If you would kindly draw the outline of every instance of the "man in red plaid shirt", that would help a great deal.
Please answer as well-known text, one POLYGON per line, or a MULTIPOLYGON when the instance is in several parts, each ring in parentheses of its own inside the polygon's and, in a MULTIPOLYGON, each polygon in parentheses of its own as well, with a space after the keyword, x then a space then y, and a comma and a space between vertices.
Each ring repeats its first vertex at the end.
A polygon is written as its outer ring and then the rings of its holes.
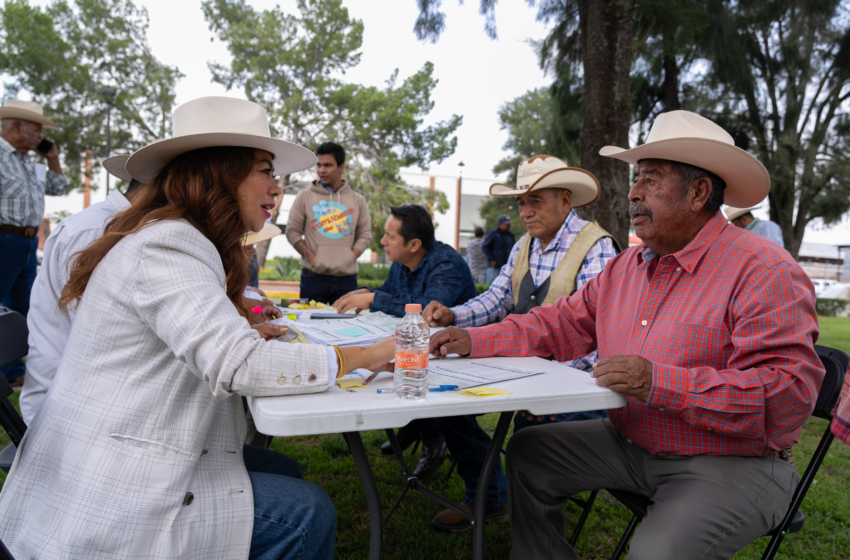
POLYGON ((812 283, 787 252, 751 232, 729 225, 718 210, 723 202, 736 207, 754 206, 766 196, 771 184, 766 170, 753 156, 735 147, 732 138, 716 124, 690 112, 676 111, 659 115, 645 144, 629 151, 608 146, 599 153, 637 165, 636 181, 629 195, 634 232, 645 243, 616 256, 601 273, 573 295, 488 327, 464 329, 450 328, 433 336, 430 351, 437 357, 455 353, 474 357, 539 355, 566 361, 598 349, 600 359, 591 375, 601 385, 628 397, 626 407, 609 411, 609 419, 554 424, 530 428, 513 435, 507 450, 509 505, 515 558, 578 558, 565 537, 564 503, 569 496, 590 489, 615 488, 651 497, 653 502, 631 543, 629 558, 727 558, 780 523, 800 476, 790 460, 790 448, 798 441, 801 427, 813 409, 824 371, 813 347, 819 333, 812 283))

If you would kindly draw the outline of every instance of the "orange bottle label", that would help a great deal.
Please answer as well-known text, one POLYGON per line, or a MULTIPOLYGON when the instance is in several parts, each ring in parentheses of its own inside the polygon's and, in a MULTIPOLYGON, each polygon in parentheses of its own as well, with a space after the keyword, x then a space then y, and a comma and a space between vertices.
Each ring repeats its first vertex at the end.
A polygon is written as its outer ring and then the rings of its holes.
POLYGON ((395 367, 402 369, 424 369, 428 367, 429 357, 427 352, 403 351, 396 351, 395 367))

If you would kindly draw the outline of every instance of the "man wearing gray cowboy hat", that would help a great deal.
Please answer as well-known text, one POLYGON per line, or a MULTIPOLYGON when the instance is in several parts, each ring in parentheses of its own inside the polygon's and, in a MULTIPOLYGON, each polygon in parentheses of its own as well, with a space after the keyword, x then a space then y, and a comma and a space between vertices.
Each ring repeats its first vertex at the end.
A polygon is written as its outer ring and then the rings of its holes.
POLYGON ((103 167, 112 175, 129 184, 124 194, 115 188, 104 200, 62 220, 53 231, 45 243, 41 269, 32 288, 31 308, 27 318, 29 351, 26 363, 26 375, 20 398, 21 413, 28 426, 40 408, 53 381, 70 334, 73 316, 69 313, 57 312, 59 297, 68 279, 72 256, 87 247, 101 236, 106 225, 117 213, 129 207, 141 183, 131 178, 123 166, 130 155, 116 155, 102 161, 103 167))
POLYGON ((553 356, 558 360, 574 359, 596 349, 600 358, 591 375, 595 383, 624 396, 624 407, 609 410, 607 419, 550 424, 514 434, 506 451, 513 548, 517 558, 578 558, 565 536, 564 504, 570 495, 593 489, 616 488, 651 498, 652 502, 630 545, 630 557, 659 559, 728 558, 782 521, 799 476, 789 453, 813 407, 825 372, 814 349, 818 327, 812 283, 788 253, 769 241, 730 225, 719 211, 722 203, 743 208, 763 201, 771 186, 768 172, 756 158, 735 146, 731 136, 711 121, 690 112, 674 111, 658 115, 645 144, 631 150, 607 146, 599 153, 636 165, 636 180, 628 196, 635 234, 644 242, 615 257, 600 274, 572 296, 483 328, 448 328, 432 336, 430 350, 436 356, 553 356))
MULTIPOLYGON (((422 313, 431 326, 483 326, 500 320, 510 313, 524 314, 537 307, 570 295, 596 276, 617 253, 613 239, 600 227, 579 218, 572 209, 593 203, 599 197, 599 185, 595 177, 585 170, 569 167, 561 160, 552 156, 540 155, 522 161, 519 165, 516 188, 503 184, 495 184, 490 187, 491 196, 516 197, 521 219, 528 232, 513 248, 505 265, 487 292, 462 305, 450 308, 432 301, 422 313)), ((439 419, 450 452, 458 462, 458 471, 468 488, 462 502, 471 508, 474 503, 479 473, 483 465, 490 440, 473 415, 439 419)), ((488 488, 488 517, 490 522, 507 519, 507 493, 505 477, 499 464, 488 488)), ((605 416, 604 411, 589 411, 535 418, 524 412, 515 416, 515 431, 530 425, 560 421, 597 419, 605 416)), ((437 514, 432 523, 437 529, 459 531, 471 528, 469 520, 449 508, 437 514)), ((587 355, 567 362, 568 366, 589 372, 597 359, 595 350, 587 355)))
POLYGON ((743 208, 727 207, 725 211, 727 220, 737 227, 747 230, 762 236, 771 241, 784 248, 784 242, 780 226, 774 222, 769 220, 762 220, 754 217, 752 211, 762 208, 759 206, 748 208, 743 208))
MULTIPOLYGON (((56 145, 42 136, 42 128, 58 129, 58 125, 43 115, 42 106, 33 102, 7 100, 0 110, 0 303, 26 316, 29 309, 30 294, 37 270, 36 252, 38 244, 37 233, 43 217, 45 194, 56 196, 65 194, 69 184, 62 171, 56 145), (47 170, 31 161, 29 154, 32 149, 47 159, 47 170)), ((19 360, 1 370, 13 386, 23 385, 24 363, 19 360)))

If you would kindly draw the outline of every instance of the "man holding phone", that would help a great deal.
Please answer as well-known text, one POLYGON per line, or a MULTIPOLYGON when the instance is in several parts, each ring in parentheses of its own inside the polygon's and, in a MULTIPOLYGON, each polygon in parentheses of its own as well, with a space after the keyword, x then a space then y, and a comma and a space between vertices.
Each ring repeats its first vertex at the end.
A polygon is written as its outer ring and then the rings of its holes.
MULTIPOLYGON (((42 106, 33 102, 7 100, 0 109, 0 303, 26 316, 29 308, 30 293, 37 271, 36 251, 38 244, 37 233, 43 217, 45 194, 56 196, 65 194, 70 183, 64 176, 59 159, 56 145, 42 135, 42 128, 59 129, 55 123, 43 115, 42 106), (31 160, 29 152, 34 150, 48 161, 46 171, 31 160)), ((25 372, 23 361, 18 361, 2 369, 4 375, 13 387, 22 387, 25 372)))

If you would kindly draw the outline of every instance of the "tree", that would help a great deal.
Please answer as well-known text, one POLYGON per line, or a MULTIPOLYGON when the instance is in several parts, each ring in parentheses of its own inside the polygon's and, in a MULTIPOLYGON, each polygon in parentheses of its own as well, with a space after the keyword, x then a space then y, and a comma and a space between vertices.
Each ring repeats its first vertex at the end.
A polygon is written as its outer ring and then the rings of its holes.
MULTIPOLYGON (((547 40, 558 57, 557 66, 569 70, 572 76, 564 83, 572 83, 574 76, 581 75, 583 86, 583 117, 579 135, 581 166, 595 174, 601 185, 600 202, 578 210, 585 219, 594 220, 611 233, 621 246, 627 246, 629 228, 627 195, 629 188, 628 166, 622 162, 600 156, 598 152, 605 145, 628 146, 631 109, 631 98, 629 78, 632 59, 632 40, 634 0, 539 0, 525 0, 531 6, 538 5, 538 20, 557 22, 547 40)), ((413 30, 420 40, 436 41, 445 27, 444 14, 438 10, 442 0, 416 0, 421 11, 413 30)), ((479 11, 485 18, 485 31, 491 38, 496 39, 494 11, 497 0, 480 0, 479 11)), ((562 94, 570 89, 561 89, 562 94)))
POLYGON ((716 119, 733 132, 740 147, 752 149, 771 175, 770 218, 782 227, 786 247, 796 258, 807 223, 817 218, 828 224, 838 222, 850 209, 850 115, 847 108, 850 95, 850 30, 846 9, 839 0, 821 0, 809 2, 750 0, 738 2, 710 0, 711 32, 707 47, 711 65, 703 85, 709 97, 715 101, 716 119))
POLYGON ((133 151, 170 133, 171 113, 175 98, 175 83, 183 76, 177 68, 163 64, 151 54, 147 41, 148 16, 146 10, 136 8, 131 0, 77 0, 73 3, 59 1, 44 9, 31 6, 25 0, 7 1, 0 11, 2 26, 0 33, 0 70, 12 76, 13 82, 6 84, 7 95, 28 91, 62 129, 50 132, 62 151, 66 173, 73 187, 82 187, 82 170, 86 148, 92 148, 96 162, 106 155, 106 122, 107 104, 101 93, 106 85, 117 90, 111 115, 112 150, 116 152, 133 151))
MULTIPOLYGON (((366 197, 372 214, 374 238, 372 248, 378 250, 389 206, 405 203, 434 204, 443 212, 448 206, 445 194, 406 185, 400 176, 400 167, 416 165, 424 168, 432 161, 442 161, 454 152, 458 140, 453 135, 463 120, 458 115, 429 127, 422 127, 423 119, 432 109, 431 93, 438 83, 433 77, 433 67, 429 62, 416 74, 397 84, 397 71, 390 76, 384 88, 366 87, 342 82, 343 73, 359 63, 363 29, 362 21, 352 19, 340 0, 298 0, 299 16, 284 13, 279 7, 257 12, 243 0, 205 0, 202 8, 211 29, 227 46, 233 58, 229 65, 210 64, 214 79, 228 88, 243 87, 248 98, 266 107, 276 136, 310 147, 330 139, 342 144, 351 155, 348 166, 352 187, 366 197)), ((264 261, 267 245, 258 247, 260 262, 264 261)))

